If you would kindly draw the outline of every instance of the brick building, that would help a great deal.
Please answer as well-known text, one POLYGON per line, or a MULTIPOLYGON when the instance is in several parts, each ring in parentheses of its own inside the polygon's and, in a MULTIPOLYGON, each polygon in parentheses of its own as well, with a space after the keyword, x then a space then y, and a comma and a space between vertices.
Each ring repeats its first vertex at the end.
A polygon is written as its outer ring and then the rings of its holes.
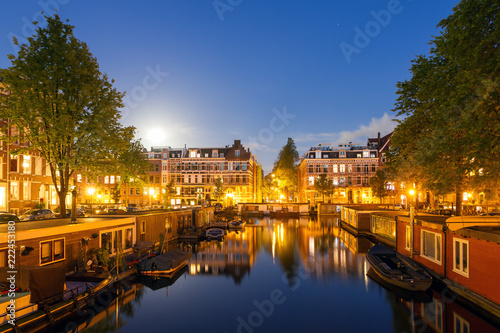
POLYGON ((322 200, 322 196, 317 193, 314 188, 314 182, 317 177, 322 174, 326 174, 328 178, 332 180, 335 188, 333 196, 333 202, 346 203, 371 203, 374 201, 372 192, 369 183, 369 179, 374 176, 377 170, 383 166, 385 161, 384 152, 388 150, 392 133, 390 133, 382 138, 378 132, 378 138, 369 138, 365 146, 351 143, 347 144, 342 144, 337 147, 333 147, 329 144, 321 144, 310 148, 302 158, 298 170, 298 189, 300 202, 309 202, 313 205, 322 200))

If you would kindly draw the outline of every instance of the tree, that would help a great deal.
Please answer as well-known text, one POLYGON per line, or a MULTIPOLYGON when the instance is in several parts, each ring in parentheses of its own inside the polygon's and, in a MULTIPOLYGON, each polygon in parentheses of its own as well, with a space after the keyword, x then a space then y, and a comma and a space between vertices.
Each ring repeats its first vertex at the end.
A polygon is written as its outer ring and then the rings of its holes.
POLYGON ((374 196, 379 198, 380 199, 380 203, 382 203, 383 198, 388 195, 387 186, 387 177, 385 172, 381 169, 379 169, 374 176, 370 178, 369 183, 370 186, 372 190, 372 192, 374 196))
MULTIPOLYGON (((108 79, 107 75, 101 73, 96 58, 90 53, 86 44, 76 39, 73 33, 73 26, 62 22, 58 14, 47 18, 46 27, 37 27, 35 35, 28 38, 29 44, 20 45, 20 49, 17 55, 8 55, 13 65, 1 72, 9 94, 3 97, 0 106, 0 116, 8 119, 17 130, 10 140, 30 141, 30 147, 21 147, 12 153, 22 153, 30 149, 37 151, 47 162, 51 172, 53 184, 59 198, 61 217, 65 212, 65 200, 70 184, 70 179, 76 170, 91 170, 104 161, 109 161, 133 139, 134 127, 122 127, 119 123, 123 95, 113 87, 114 81, 108 79)), ((17 39, 13 42, 18 45, 17 39)))
POLYGON ((142 188, 144 185, 147 171, 151 164, 146 160, 143 153, 144 149, 139 140, 129 142, 128 147, 119 153, 114 160, 117 163, 113 164, 116 169, 112 172, 120 176, 120 185, 124 186, 125 190, 125 204, 128 204, 129 186, 138 187, 142 188))
POLYGON ((499 17, 499 0, 462 0, 454 9, 454 13, 437 25, 444 31, 431 42, 432 47, 428 56, 419 55, 413 62, 411 70, 412 79, 398 83, 398 97, 394 111, 406 118, 400 121, 392 137, 390 158, 395 165, 414 166, 422 182, 422 186, 438 194, 456 192, 457 215, 461 213, 462 192, 466 188, 497 187, 500 181, 497 175, 500 171, 500 83, 499 74, 500 52, 498 45, 500 34, 498 29, 499 17))
POLYGON ((288 138, 287 142, 280 151, 277 160, 275 161, 272 173, 274 174, 277 182, 277 186, 281 191, 286 193, 286 200, 288 201, 290 197, 290 194, 296 193, 298 180, 297 177, 297 171, 299 159, 299 155, 293 139, 288 138))
POLYGON ((221 198, 224 196, 226 189, 224 188, 223 179, 219 177, 214 180, 214 185, 213 194, 219 204, 221 198))
POLYGON ((330 196, 333 192, 334 188, 332 180, 328 178, 326 174, 320 174, 314 181, 314 186, 315 190, 323 196, 323 204, 325 201, 325 195, 326 195, 330 196))
POLYGON ((165 204, 165 205, 167 208, 171 206, 171 199, 175 197, 176 193, 174 179, 171 179, 171 181, 165 185, 165 187, 163 197, 165 204))

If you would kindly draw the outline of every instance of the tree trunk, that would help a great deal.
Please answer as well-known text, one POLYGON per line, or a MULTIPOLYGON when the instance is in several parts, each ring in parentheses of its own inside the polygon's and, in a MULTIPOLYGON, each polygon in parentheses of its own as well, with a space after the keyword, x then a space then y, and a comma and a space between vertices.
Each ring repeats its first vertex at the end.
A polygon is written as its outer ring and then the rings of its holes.
POLYGON ((462 194, 460 189, 457 189, 456 194, 456 208, 455 215, 457 216, 461 216, 462 214, 462 194))
POLYGON ((63 191, 57 191, 57 192, 59 199, 60 209, 59 216, 62 218, 66 217, 66 204, 65 200, 67 195, 67 189, 66 191, 62 190, 63 191))

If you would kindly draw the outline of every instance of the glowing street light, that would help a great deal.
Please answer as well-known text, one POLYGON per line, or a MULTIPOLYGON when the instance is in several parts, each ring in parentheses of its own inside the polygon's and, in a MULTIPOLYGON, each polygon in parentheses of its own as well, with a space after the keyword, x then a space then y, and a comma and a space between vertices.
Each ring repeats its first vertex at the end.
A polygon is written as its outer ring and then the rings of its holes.
POLYGON ((92 206, 92 199, 94 192, 95 194, 95 189, 93 188, 88 188, 87 191, 90 196, 90 217, 92 217, 92 211, 93 213, 92 206))

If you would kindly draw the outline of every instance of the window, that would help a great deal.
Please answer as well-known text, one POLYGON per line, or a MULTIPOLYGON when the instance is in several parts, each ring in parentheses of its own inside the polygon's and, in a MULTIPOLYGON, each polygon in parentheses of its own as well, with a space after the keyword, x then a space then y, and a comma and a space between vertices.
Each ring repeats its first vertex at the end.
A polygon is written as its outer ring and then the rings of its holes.
POLYGON ((320 165, 316 165, 315 167, 316 173, 321 173, 321 166, 320 165))
POLYGON ((196 151, 190 151, 189 156, 191 158, 196 158, 197 154, 196 151))
POLYGON ((327 174, 328 172, 328 165, 323 165, 323 173, 327 174))
POLYGON ((341 164, 339 167, 340 171, 340 173, 345 173, 345 165, 341 164))
POLYGON ((406 250, 410 250, 411 246, 411 228, 408 224, 406 227, 406 231, 405 248, 406 250))
POLYGON ((235 157, 240 157, 240 150, 235 150, 235 157))
POLYGON ((53 240, 40 242, 40 254, 41 264, 46 264, 58 261, 65 260, 65 247, 64 238, 60 239, 53 240))
POLYGON ((468 259, 469 248, 469 244, 467 240, 457 238, 453 238, 453 271, 467 277, 469 276, 468 264, 469 258, 468 259))
POLYGON ((10 193, 11 197, 9 198, 12 200, 19 200, 19 185, 18 181, 11 181, 10 186, 10 193))
POLYGON ((333 177, 333 185, 337 186, 338 184, 338 177, 333 177))
POLYGON ((363 151, 363 157, 366 158, 370 156, 370 152, 368 151, 363 151))
POLYGON ((314 177, 310 176, 312 177, 309 177, 309 180, 308 185, 314 185, 314 177))
POLYGON ((308 165, 308 173, 313 173, 314 172, 314 168, 313 165, 308 165))
POLYGON ((247 162, 243 162, 242 165, 242 169, 243 171, 247 171, 247 162))
POLYGON ((105 176, 104 179, 104 184, 109 184, 109 176, 105 176))
POLYGON ((23 173, 27 174, 31 173, 31 161, 30 156, 23 156, 23 160, 22 165, 23 173))
POLYGON ((436 263, 441 264, 441 255, 442 251, 441 250, 442 236, 439 234, 425 230, 421 230, 421 255, 425 258, 436 263))
POLYGON ((220 156, 222 159, 224 157, 224 153, 220 153, 219 157, 220 156))
POLYGON ((469 333, 470 331, 470 325, 468 321, 459 315, 457 313, 453 312, 454 322, 454 328, 453 332, 460 333, 469 333))
POLYGON ((30 200, 30 183, 26 181, 24 181, 23 184, 23 200, 30 200))
POLYGON ((338 173, 338 165, 334 164, 336 165, 333 165, 333 173, 338 173))

